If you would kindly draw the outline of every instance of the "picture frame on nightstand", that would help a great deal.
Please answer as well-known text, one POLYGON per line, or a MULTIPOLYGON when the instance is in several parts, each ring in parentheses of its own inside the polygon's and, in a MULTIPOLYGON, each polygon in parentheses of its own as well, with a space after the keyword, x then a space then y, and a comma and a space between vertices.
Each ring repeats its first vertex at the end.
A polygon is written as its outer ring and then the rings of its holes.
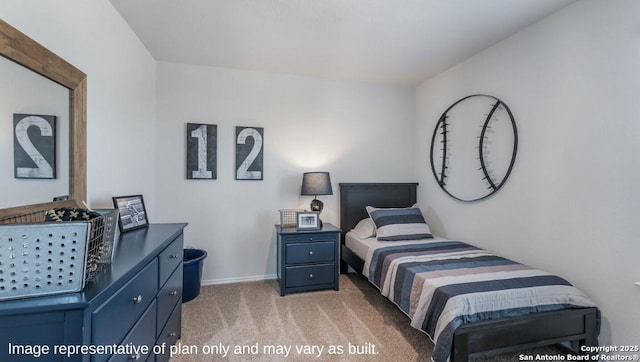
POLYGON ((305 211, 301 212, 296 212, 296 229, 300 231, 307 230, 320 230, 321 228, 319 216, 319 212, 313 211, 305 211))

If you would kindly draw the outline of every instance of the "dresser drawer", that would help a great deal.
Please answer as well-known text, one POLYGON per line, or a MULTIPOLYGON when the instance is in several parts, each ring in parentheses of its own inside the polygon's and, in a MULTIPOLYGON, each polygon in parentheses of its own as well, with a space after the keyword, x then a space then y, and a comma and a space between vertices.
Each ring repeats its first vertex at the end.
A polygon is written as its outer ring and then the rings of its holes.
POLYGON ((138 348, 142 346, 148 346, 148 354, 137 353, 129 355, 125 354, 118 354, 114 355, 108 360, 109 362, 126 361, 146 361, 148 356, 152 354, 152 350, 155 342, 155 327, 156 305, 155 300, 144 313, 140 319, 131 330, 130 332, 120 344, 124 346, 130 344, 138 348))
POLYGON ((167 321, 177 302, 181 301, 183 286, 183 269, 180 265, 174 272, 162 288, 157 297, 158 303, 158 336, 167 321))
POLYGON ((338 238, 338 234, 334 233, 300 233, 298 234, 286 235, 285 239, 287 243, 310 242, 321 242, 336 241, 337 243, 338 238))
POLYGON ((183 238, 182 234, 172 242, 165 250, 161 252, 158 258, 159 260, 159 266, 160 270, 159 275, 159 285, 162 287, 164 284, 172 274, 176 267, 182 262, 183 258, 183 238))
MULTIPOLYGON (((108 300, 95 310, 92 314, 92 343, 98 345, 103 345, 116 344, 120 342, 126 333, 147 308, 154 299, 158 289, 157 281, 158 279, 158 264, 157 259, 153 259, 144 269, 137 274, 108 300)), ((153 334, 155 337, 155 329, 153 334)))
POLYGON ((326 262, 331 262, 335 260, 335 253, 336 243, 332 242, 309 242, 305 243, 286 244, 286 263, 289 264, 309 263, 326 262))
POLYGON ((171 314, 168 321, 166 325, 162 330, 158 339, 156 343, 158 345, 163 345, 163 343, 166 343, 166 348, 165 350, 166 354, 162 355, 156 355, 156 362, 160 362, 169 361, 170 353, 170 346, 175 345, 177 341, 181 336, 181 309, 182 303, 178 303, 171 314))
POLYGON ((307 266, 297 266, 287 267, 285 272, 286 276, 286 287, 292 287, 307 286, 323 284, 330 284, 335 282, 336 274, 335 267, 335 263, 323 264, 307 266))

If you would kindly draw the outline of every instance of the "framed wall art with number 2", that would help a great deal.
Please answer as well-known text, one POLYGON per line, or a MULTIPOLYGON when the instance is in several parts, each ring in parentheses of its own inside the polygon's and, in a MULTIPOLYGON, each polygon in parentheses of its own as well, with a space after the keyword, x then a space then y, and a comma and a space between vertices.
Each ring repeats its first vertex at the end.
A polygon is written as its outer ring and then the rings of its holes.
POLYGON ((237 126, 236 129, 236 180, 263 180, 263 155, 264 129, 260 127, 245 127, 237 126))
POLYGON ((37 179, 56 179, 56 116, 50 115, 14 114, 13 128, 14 132, 14 178, 37 179))
POLYGON ((217 179, 217 125, 205 124, 187 123, 186 146, 186 179, 217 179))

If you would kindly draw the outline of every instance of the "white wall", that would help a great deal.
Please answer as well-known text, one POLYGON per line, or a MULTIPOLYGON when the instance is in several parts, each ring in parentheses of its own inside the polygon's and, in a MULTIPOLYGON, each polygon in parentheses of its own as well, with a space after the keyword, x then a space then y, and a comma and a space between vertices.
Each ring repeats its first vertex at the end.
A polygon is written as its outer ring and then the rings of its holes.
POLYGON ((377 86, 360 83, 323 80, 303 77, 159 62, 158 66, 157 89, 157 170, 155 178, 159 220, 164 221, 188 221, 189 225, 185 233, 185 243, 208 251, 203 277, 204 283, 232 281, 271 277, 276 273, 275 224, 279 222, 278 210, 285 208, 308 208, 312 198, 299 196, 302 173, 306 171, 330 171, 335 195, 318 197, 325 203, 322 220, 338 224, 338 182, 388 181, 414 181, 413 162, 413 91, 409 88, 377 86), (218 124, 218 152, 217 180, 186 180, 185 165, 186 123, 218 124), (237 181, 234 176, 235 162, 235 126, 251 126, 264 127, 264 181, 237 181))
POLYGON ((603 314, 603 326, 599 341, 603 345, 636 345, 640 339, 640 288, 633 283, 640 280, 638 222, 640 211, 640 193, 636 192, 640 181, 640 124, 638 120, 640 88, 640 1, 580 1, 420 85, 416 91, 416 170, 420 184, 420 202, 429 208, 428 217, 435 231, 448 237, 468 241, 530 265, 560 274, 589 295, 599 306, 603 314), (429 139, 440 115, 454 100, 472 93, 490 93, 506 102, 514 113, 519 131, 519 151, 511 177, 499 192, 487 200, 469 204, 455 201, 444 194, 435 182, 429 166, 429 139))
MULTIPOLYGON (((8 0, 0 2, 0 18, 34 39, 87 74, 88 88, 87 160, 88 164, 88 200, 92 207, 111 207, 111 196, 135 193, 144 193, 147 206, 153 212, 154 206, 155 98, 155 61, 108 0, 85 1, 81 0, 55 1, 27 0, 8 0)), ((0 188, 6 187, 2 182, 0 188)))

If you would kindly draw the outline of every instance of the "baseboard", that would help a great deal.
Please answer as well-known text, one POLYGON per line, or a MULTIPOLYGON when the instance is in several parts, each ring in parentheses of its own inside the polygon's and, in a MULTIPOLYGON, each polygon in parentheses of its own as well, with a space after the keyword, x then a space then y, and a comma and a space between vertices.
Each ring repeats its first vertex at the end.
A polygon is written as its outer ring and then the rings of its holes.
POLYGON ((265 275, 245 277, 232 278, 218 279, 202 280, 201 285, 205 286, 210 285, 214 285, 225 284, 245 282, 258 281, 271 280, 278 279, 276 274, 271 275, 265 275))

